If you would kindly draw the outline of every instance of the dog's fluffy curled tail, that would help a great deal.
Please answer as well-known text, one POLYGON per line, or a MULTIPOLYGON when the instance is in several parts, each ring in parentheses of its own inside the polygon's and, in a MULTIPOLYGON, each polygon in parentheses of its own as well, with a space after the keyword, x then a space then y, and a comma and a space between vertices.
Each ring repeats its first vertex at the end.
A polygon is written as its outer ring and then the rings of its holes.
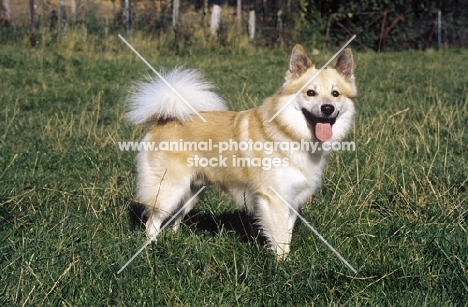
POLYGON ((212 85, 204 80, 203 76, 197 70, 180 69, 176 69, 162 76, 164 78, 151 77, 144 81, 135 84, 128 99, 129 105, 129 111, 126 115, 127 119, 134 124, 141 124, 161 120, 171 119, 183 122, 187 121, 190 117, 198 112, 211 111, 222 111, 227 110, 223 100, 217 95, 211 91, 212 85))

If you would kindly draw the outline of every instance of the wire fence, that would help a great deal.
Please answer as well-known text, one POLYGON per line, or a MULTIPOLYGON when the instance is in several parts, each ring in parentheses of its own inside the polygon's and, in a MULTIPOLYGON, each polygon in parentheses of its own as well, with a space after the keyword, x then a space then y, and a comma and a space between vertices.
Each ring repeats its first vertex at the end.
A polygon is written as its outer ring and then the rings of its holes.
MULTIPOLYGON (((228 45, 235 40, 245 39, 249 44, 270 47, 289 46, 294 43, 308 41, 318 49, 337 46, 344 40, 354 34, 358 34, 356 41, 359 48, 381 51, 387 48, 391 50, 437 48, 442 46, 447 47, 468 47, 468 21, 455 19, 443 16, 440 20, 435 18, 425 20, 419 19, 410 23, 400 22, 382 42, 382 15, 361 17, 368 19, 358 23, 355 19, 337 18, 335 13, 330 15, 326 24, 310 24, 303 26, 296 26, 292 20, 286 20, 279 25, 277 16, 269 16, 258 19, 255 25, 255 35, 253 39, 249 35, 249 25, 246 17, 239 26, 233 16, 226 15, 222 16, 218 32, 214 36, 210 32, 208 15, 184 13, 180 19, 180 26, 175 33, 171 14, 162 14, 149 11, 133 10, 131 14, 130 30, 126 36, 131 36, 138 32, 149 39, 180 40, 187 42, 195 42, 201 37, 215 40, 219 43, 228 45), (237 32, 232 32, 237 26, 237 32)), ((124 10, 115 8, 103 13, 101 9, 88 10, 85 14, 78 16, 70 16, 65 20, 55 11, 41 14, 36 17, 37 41, 45 40, 44 33, 47 37, 58 38, 64 36, 78 28, 85 29, 87 35, 92 35, 104 40, 111 36, 122 34, 126 32, 124 10)), ((16 18, 15 23, 5 24, 0 28, 0 43, 17 43, 24 42, 30 34, 29 15, 25 13, 16 18)))

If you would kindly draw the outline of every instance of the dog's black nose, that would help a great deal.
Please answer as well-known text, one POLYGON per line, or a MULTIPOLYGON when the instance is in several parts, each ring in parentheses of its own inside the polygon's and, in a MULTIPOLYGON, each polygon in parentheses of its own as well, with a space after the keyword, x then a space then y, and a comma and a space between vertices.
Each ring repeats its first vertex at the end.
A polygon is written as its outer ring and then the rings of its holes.
POLYGON ((332 114, 333 113, 335 109, 333 105, 329 104, 325 104, 321 106, 321 111, 324 115, 328 116, 332 114))

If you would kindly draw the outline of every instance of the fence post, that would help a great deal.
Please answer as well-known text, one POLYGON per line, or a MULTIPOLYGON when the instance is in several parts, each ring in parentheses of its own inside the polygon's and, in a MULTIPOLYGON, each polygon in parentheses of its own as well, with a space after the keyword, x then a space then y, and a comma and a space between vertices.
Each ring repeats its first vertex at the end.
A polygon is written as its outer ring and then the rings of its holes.
POLYGON ((35 0, 29 0, 30 16, 30 38, 29 36, 31 47, 35 47, 37 43, 36 33, 35 22, 35 0))
POLYGON ((203 0, 203 12, 202 23, 204 30, 208 23, 208 16, 207 16, 209 12, 208 0, 203 0))
POLYGON ((60 0, 60 10, 61 26, 62 32, 65 32, 66 30, 66 22, 67 18, 65 8, 65 0, 60 0))
POLYGON ((72 22, 73 26, 76 22, 76 0, 71 0, 70 6, 71 5, 72 22))
POLYGON ((211 26, 210 24, 211 33, 215 36, 217 36, 218 35, 220 19, 221 12, 221 8, 220 6, 215 4, 214 6, 213 4, 213 9, 211 19, 211 26))
POLYGON ((126 37, 129 37, 130 27, 130 13, 129 4, 129 0, 125 0, 124 2, 125 8, 125 29, 126 37))
POLYGON ((256 11, 252 10, 250 11, 249 12, 248 28, 249 32, 249 38, 252 42, 255 38, 255 12, 256 11))
POLYGON ((242 0, 237 0, 237 3, 236 12, 238 24, 240 25, 242 20, 242 0))
POLYGON ((0 26, 7 26, 10 24, 11 14, 9 3, 9 0, 3 0, 2 3, 1 5, 0 3, 0 26))
POLYGON ((441 11, 439 8, 438 13, 438 49, 442 48, 441 47, 442 42, 441 35, 441 11))
POLYGON ((104 35, 107 40, 109 27, 108 21, 108 19, 106 16, 105 21, 105 26, 104 35))
POLYGON ((283 14, 282 10, 279 10, 277 13, 277 38, 281 48, 283 48, 285 44, 284 42, 283 31, 283 14))
POLYGON ((179 43, 178 45, 179 39, 179 14, 180 0, 173 0, 172 13, 172 23, 174 35, 174 47, 177 54, 179 51, 179 43))
POLYGON ((178 21, 179 23, 179 14, 180 0, 174 0, 173 3, 173 29, 177 36, 177 32, 179 27, 178 21))

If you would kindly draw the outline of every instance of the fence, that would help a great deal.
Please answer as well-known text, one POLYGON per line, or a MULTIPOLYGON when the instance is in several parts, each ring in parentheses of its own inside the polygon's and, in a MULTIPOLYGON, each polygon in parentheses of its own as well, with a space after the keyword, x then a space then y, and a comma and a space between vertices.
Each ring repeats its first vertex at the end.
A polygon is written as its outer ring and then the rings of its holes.
MULTIPOLYGON (((173 15, 140 10, 131 10, 129 15, 125 15, 125 10, 116 7, 110 8, 96 5, 66 19, 60 17, 56 10, 45 11, 37 16, 34 24, 38 31, 37 41, 45 40, 44 33, 49 37, 59 39, 78 27, 85 28, 87 35, 93 35, 100 39, 104 40, 110 36, 125 33, 129 36, 139 33, 150 39, 164 38, 167 45, 171 39, 177 47, 181 41, 183 46, 196 45, 197 40, 212 40, 222 45, 237 44, 241 41, 255 46, 278 47, 288 46, 298 42, 318 48, 336 47, 353 34, 358 34, 356 41, 360 48, 380 51, 387 49, 415 49, 436 48, 442 46, 468 47, 468 21, 441 15, 426 19, 418 19, 410 24, 405 22, 404 17, 397 23, 386 24, 387 12, 365 12, 353 14, 331 14, 321 23, 302 24, 296 27, 297 22, 281 15, 281 11, 277 14, 256 18, 256 25, 251 24, 254 12, 244 12, 241 25, 230 10, 220 14, 219 28, 213 36, 210 17, 202 12, 188 11, 181 14, 179 23, 175 32, 173 15)), ((0 30, 0 43, 23 42, 30 34, 29 16, 26 12, 16 17, 16 21, 2 26, 0 30)))

